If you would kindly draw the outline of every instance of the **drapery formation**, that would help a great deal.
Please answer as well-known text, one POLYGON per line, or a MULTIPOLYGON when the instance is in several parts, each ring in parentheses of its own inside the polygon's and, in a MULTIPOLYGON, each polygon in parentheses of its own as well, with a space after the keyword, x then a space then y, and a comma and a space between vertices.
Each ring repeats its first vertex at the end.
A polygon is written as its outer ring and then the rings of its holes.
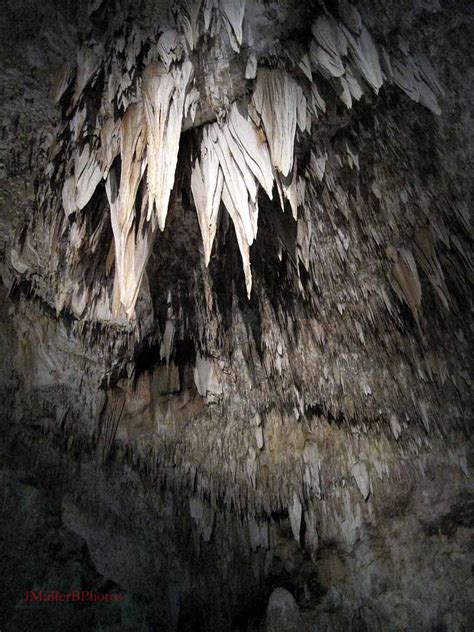
MULTIPOLYGON (((233 222, 241 255, 248 297, 252 286, 250 248, 257 237, 259 188, 271 199, 276 188, 283 211, 287 201, 296 220, 305 196, 306 176, 298 170, 295 146, 296 137, 309 134, 327 108, 319 88, 322 78, 329 83, 347 109, 367 91, 378 93, 384 82, 395 84, 414 100, 439 113, 438 98, 442 91, 428 60, 412 56, 406 46, 390 54, 375 43, 356 8, 347 2, 341 3, 338 18, 323 12, 313 20, 309 46, 286 53, 297 72, 268 63, 268 55, 257 55, 247 47, 258 37, 252 20, 247 21, 245 0, 198 1, 175 5, 175 22, 161 26, 156 35, 147 37, 136 26, 109 45, 91 41, 79 49, 76 74, 68 67, 58 84, 56 97, 64 106, 71 134, 68 142, 60 135, 54 145, 68 143, 65 149, 69 159, 61 195, 63 211, 68 216, 81 213, 90 202, 101 181, 105 180, 114 242, 115 272, 112 313, 117 317, 122 310, 131 319, 157 228, 164 231, 175 177, 182 131, 197 124, 201 112, 204 123, 194 131, 197 153, 185 156, 191 165, 191 189, 201 231, 205 266, 210 262, 221 202, 233 222), (202 37, 227 38, 234 53, 247 58, 244 73, 249 95, 233 99, 215 78, 230 71, 229 58, 218 60, 215 75, 203 74, 196 56, 196 45, 202 37), (102 90, 94 127, 87 99, 88 92, 102 90), (207 96, 213 104, 210 112, 204 112, 207 96), (73 90, 68 106, 69 88, 73 90)), ((325 157, 312 155, 314 173, 324 175, 325 157)), ((298 225, 299 242, 309 241, 301 221, 298 225)), ((359 157, 353 152, 354 165, 359 157)))
MULTIPOLYGON (((93 0, 89 20, 84 3, 26 0, 28 26, 36 10, 48 12, 42 33, 25 29, 13 51, 5 51, 0 109, 6 121, 0 141, 0 272, 5 288, 0 341, 3 430, 12 466, 24 481, 22 458, 48 484, 54 476, 59 526, 66 520, 87 538, 93 559, 114 559, 105 576, 125 583, 139 581, 153 601, 152 628, 160 608, 175 622, 178 610, 190 613, 193 632, 196 627, 196 588, 203 609, 219 608, 206 627, 225 630, 230 602, 246 613, 256 586, 271 587, 283 566, 292 570, 287 580, 318 604, 313 624, 345 630, 354 624, 363 603, 367 627, 404 628, 425 611, 425 627, 462 626, 470 620, 461 597, 471 573, 467 530, 472 396, 469 381, 470 246, 467 117, 470 89, 467 81, 470 46, 460 6, 414 3, 408 16, 399 3, 359 2, 360 13, 345 0, 204 1, 93 0), (55 83, 56 109, 45 94, 50 69, 31 66, 55 48, 51 67, 72 60, 55 83), (53 9, 66 16, 72 7, 81 12, 80 23, 70 22, 75 39, 63 40, 53 9), (446 91, 440 85, 421 51, 427 51, 446 91), (83 516, 69 509, 73 490, 83 516), (57 475, 67 461, 70 480, 57 475), (394 568, 405 568, 403 587, 394 568)), ((12 0, 0 21, 20 10, 12 0)), ((20 612, 12 599, 11 617, 20 612)))

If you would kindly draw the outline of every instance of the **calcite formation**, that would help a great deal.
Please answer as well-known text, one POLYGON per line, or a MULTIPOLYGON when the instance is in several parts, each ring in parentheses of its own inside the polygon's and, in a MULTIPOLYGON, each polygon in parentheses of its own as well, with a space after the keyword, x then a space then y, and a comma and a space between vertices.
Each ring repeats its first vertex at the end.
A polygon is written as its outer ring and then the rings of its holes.
MULTIPOLYGON (((232 51, 238 54, 258 37, 258 23, 249 19, 244 40, 245 2, 197 2, 175 6, 176 21, 157 24, 153 31, 143 32, 135 25, 130 31, 123 27, 118 40, 109 33, 104 42, 88 41, 78 50, 76 70, 66 67, 55 96, 63 109, 63 118, 47 156, 46 173, 54 173, 54 160, 67 158, 66 175, 63 179, 61 199, 54 203, 56 182, 50 181, 42 193, 43 213, 58 215, 61 207, 66 216, 73 214, 79 223, 101 181, 105 181, 114 240, 116 295, 120 304, 114 304, 111 314, 119 316, 119 306, 132 319, 145 268, 153 246, 156 227, 164 231, 176 172, 181 132, 188 115, 194 119, 214 81, 222 102, 214 112, 217 122, 204 124, 196 134, 200 156, 195 157, 189 147, 182 159, 192 165, 191 188, 202 234, 205 266, 209 264, 221 201, 232 220, 240 248, 248 296, 252 285, 250 248, 258 233, 258 193, 261 186, 271 200, 275 181, 283 211, 287 200, 297 221, 298 206, 303 206, 307 178, 298 167, 295 151, 295 136, 317 134, 319 118, 327 107, 317 87, 325 79, 348 110, 369 90, 377 94, 385 81, 401 88, 411 99, 440 114, 438 99, 443 91, 432 65, 424 57, 410 54, 406 46, 391 54, 382 46, 378 47, 355 6, 342 2, 339 17, 324 12, 312 23, 310 40, 298 58, 292 50, 282 51, 281 67, 268 67, 267 56, 270 51, 259 51, 260 60, 253 54, 250 93, 231 102, 222 78, 206 75, 196 82, 196 47, 201 38, 227 35, 232 51), (304 74, 292 77, 284 52, 304 74), (92 94, 97 96, 93 109, 89 104, 92 94)), ((347 159, 358 166, 358 155, 347 145, 347 159)), ((232 53, 224 49, 221 66, 232 53)), ((248 64, 238 70, 249 75, 248 64)), ((398 265, 396 274, 403 276, 398 265)))
MULTIPOLYGON (((90 550, 94 590, 101 574, 133 599, 143 596, 140 624, 146 630, 255 630, 272 620, 286 626, 280 607, 305 629, 468 629, 471 613, 463 595, 472 582, 469 542, 472 533, 470 304, 472 266, 469 204, 469 38, 464 31, 467 7, 427 3, 267 0, 94 0, 88 4, 24 1, 24 12, 11 0, 0 21, 0 50, 5 60, 0 109, 5 122, 0 140, 1 351, 2 439, 2 474, 19 502, 5 501, 10 516, 16 506, 42 519, 16 528, 25 542, 41 536, 42 523, 60 524, 90 550), (23 23, 15 43, 6 36, 23 23)), ((28 627, 12 605, 6 623, 28 627)), ((56 526, 48 532, 53 557, 55 541, 63 532, 56 526)), ((18 564, 14 550, 4 557, 12 569, 18 564)), ((21 564, 21 581, 32 581, 21 564)), ((121 625, 128 630, 126 605, 121 625)))

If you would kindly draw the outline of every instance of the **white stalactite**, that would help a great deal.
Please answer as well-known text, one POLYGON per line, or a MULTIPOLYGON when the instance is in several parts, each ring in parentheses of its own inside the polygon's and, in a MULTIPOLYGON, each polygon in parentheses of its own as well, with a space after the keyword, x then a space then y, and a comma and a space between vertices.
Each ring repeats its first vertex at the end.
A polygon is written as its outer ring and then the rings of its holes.
POLYGON ((219 165, 219 159, 214 149, 210 127, 206 127, 203 132, 201 158, 197 159, 193 167, 191 178, 191 188, 195 204, 203 242, 205 266, 209 264, 212 248, 217 226, 217 218, 222 195, 223 179, 222 170, 219 165))
POLYGON ((174 181, 182 124, 186 90, 192 76, 193 68, 191 61, 185 61, 182 66, 167 73, 165 67, 160 63, 151 64, 145 69, 143 87, 144 104, 147 123, 148 200, 149 204, 147 217, 149 221, 155 212, 159 227, 163 232, 165 225, 170 195, 174 181))
POLYGON ((263 122, 264 129, 268 140, 273 165, 277 168, 284 177, 288 176, 293 168, 294 148, 297 120, 305 115, 302 111, 306 112, 306 100, 301 88, 296 81, 284 71, 278 70, 259 69, 257 76, 256 86, 253 96, 253 103, 263 122))
MULTIPOLYGON (((151 225, 147 225, 146 230, 136 230, 135 224, 138 220, 134 209, 137 190, 144 171, 145 163, 145 139, 146 127, 142 104, 137 103, 130 106, 125 114, 121 128, 121 174, 119 186, 115 179, 115 173, 111 171, 106 182, 106 190, 111 211, 111 219, 115 245, 116 279, 120 301, 129 319, 133 313, 145 266, 149 253, 151 225)), ((140 227, 143 229, 144 209, 142 205, 140 227)), ((118 306, 114 304, 114 312, 118 313, 118 306)))
POLYGON ((232 48, 238 53, 240 50, 240 45, 242 44, 243 34, 242 26, 245 10, 245 0, 220 0, 219 6, 223 22, 228 34, 232 48))
MULTIPOLYGON (((80 212, 89 203, 101 180, 105 180, 115 244, 106 263, 109 270, 115 255, 116 277, 113 312, 118 314, 120 303, 128 316, 132 316, 157 225, 163 232, 175 176, 181 132, 193 126, 201 99, 209 101, 218 121, 204 126, 201 139, 201 151, 191 168, 191 187, 202 237, 205 266, 210 262, 221 201, 232 219, 240 249, 248 296, 252 286, 250 248, 257 236, 259 187, 271 198, 275 183, 283 210, 286 198, 295 219, 305 202, 305 180, 299 172, 294 150, 297 130, 307 133, 327 106, 317 87, 318 74, 324 76, 348 109, 361 98, 368 84, 377 94, 384 80, 398 85, 410 98, 439 113, 438 98, 443 92, 430 63, 421 56, 413 56, 405 44, 392 54, 377 45, 354 6, 344 0, 340 3, 339 17, 320 15, 312 26, 313 38, 307 50, 298 50, 294 60, 304 74, 299 80, 281 68, 258 68, 260 53, 250 47, 241 79, 256 80, 250 104, 231 99, 225 81, 231 71, 224 28, 235 51, 239 52, 242 40, 246 0, 186 0, 175 7, 176 21, 165 26, 146 54, 143 76, 135 75, 135 63, 144 46, 144 34, 137 26, 117 36, 106 61, 104 46, 93 41, 79 50, 68 125, 71 135, 72 149, 62 188, 62 206, 67 216, 80 212), (192 85, 194 70, 190 54, 204 33, 218 40, 219 59, 215 67, 206 67, 206 86, 192 85), (88 108, 82 97, 107 60, 107 73, 96 120, 89 119, 88 108), (116 182, 114 162, 119 153, 121 158, 121 182, 116 182), (135 200, 145 169, 148 177, 139 200, 135 200), (121 120, 116 117, 117 107, 126 110, 121 120)), ((421 291, 414 258, 407 249, 389 250, 387 254, 392 261, 391 282, 399 297, 408 304, 420 328, 421 291)), ((451 306, 442 273, 426 239, 420 236, 416 254, 446 308, 451 306)), ((332 185, 326 172, 328 153, 313 145, 309 167, 318 180, 332 185)), ((311 226, 305 221, 297 223, 299 257, 308 270, 311 226)), ((346 142, 345 156, 335 155, 335 159, 359 170, 359 153, 346 142)), ((70 236, 71 248, 78 253, 86 223, 79 221, 70 236)), ((67 68, 60 77, 56 98, 61 99, 75 76, 67 68)), ((246 43, 254 38, 250 23, 246 25, 246 43)), ((95 241, 90 239, 90 248, 93 253, 95 241)), ((54 167, 50 161, 48 176, 54 167)))
POLYGON ((249 118, 240 110, 238 105, 234 103, 229 113, 227 121, 222 127, 217 124, 208 125, 204 130, 201 145, 201 158, 196 160, 190 180, 203 240, 205 264, 208 266, 217 224, 217 216, 221 198, 233 221, 243 262, 247 291, 250 296, 251 288, 251 276, 249 256, 249 247, 257 236, 258 210, 258 184, 262 186, 271 199, 272 194, 273 176, 271 161, 267 145, 260 138, 256 127, 249 118))

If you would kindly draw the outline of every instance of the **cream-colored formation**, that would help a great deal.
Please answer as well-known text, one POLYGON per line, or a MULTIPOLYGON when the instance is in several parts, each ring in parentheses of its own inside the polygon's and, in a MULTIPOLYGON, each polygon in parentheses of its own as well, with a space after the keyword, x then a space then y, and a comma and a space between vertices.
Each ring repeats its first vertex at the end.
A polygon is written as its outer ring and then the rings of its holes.
MULTIPOLYGON (((216 116, 194 132, 199 149, 197 157, 186 156, 191 163, 191 188, 202 237, 205 266, 209 265, 221 203, 231 217, 241 254, 247 292, 250 298, 252 283, 250 248, 257 236, 259 189, 272 199, 275 186, 283 211, 287 200, 295 221, 304 202, 306 179, 298 170, 295 149, 297 134, 311 133, 311 126, 327 109, 318 84, 324 76, 348 109, 368 88, 377 94, 385 81, 396 84, 412 99, 439 113, 437 98, 442 92, 429 61, 410 55, 407 47, 402 45, 395 56, 378 47, 353 4, 341 2, 338 19, 324 12, 314 20, 309 50, 298 52, 294 62, 302 74, 292 73, 282 68, 271 67, 251 51, 242 70, 250 88, 251 96, 232 102, 219 76, 229 72, 229 62, 223 59, 199 84, 196 77, 196 48, 201 36, 219 38, 235 57, 257 37, 252 20, 245 21, 246 9, 254 12, 259 3, 245 4, 245 0, 187 0, 177 7, 175 24, 167 25, 146 52, 144 72, 136 72, 136 61, 144 41, 143 33, 134 26, 128 36, 118 37, 108 55, 97 42, 82 47, 78 54, 76 79, 68 118, 73 141, 62 191, 62 206, 67 217, 81 212, 91 200, 101 180, 105 180, 114 240, 115 282, 112 312, 115 318, 123 313, 132 318, 156 229, 164 230, 174 181, 183 126, 192 127, 206 97, 212 101, 216 116), (106 74, 96 130, 87 121, 87 106, 81 97, 95 82, 101 68, 106 74), (120 178, 113 163, 120 156, 120 178), (125 70, 119 59, 125 54, 125 70), (124 113, 118 118, 117 107, 124 113)), ((307 264, 310 224, 301 217, 297 228, 302 260, 307 264)), ((403 268, 416 280, 410 261, 403 253, 394 261, 396 277, 403 268)), ((59 83, 55 98, 62 98, 74 76, 69 67, 59 83)), ((324 177, 325 157, 311 154, 311 164, 319 180, 324 177)), ((351 164, 359 168, 357 153, 347 144, 351 164)), ((416 291, 407 300, 416 318, 416 291)), ((402 295, 409 292, 399 278, 402 295)))

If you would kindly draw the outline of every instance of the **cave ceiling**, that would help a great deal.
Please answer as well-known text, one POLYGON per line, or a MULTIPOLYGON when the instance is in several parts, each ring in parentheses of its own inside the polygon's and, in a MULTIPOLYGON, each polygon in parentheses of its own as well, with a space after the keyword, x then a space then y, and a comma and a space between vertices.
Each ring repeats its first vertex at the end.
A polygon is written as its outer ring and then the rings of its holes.
POLYGON ((269 548, 268 522, 281 511, 288 517, 291 537, 314 551, 325 536, 353 543, 354 530, 374 518, 369 504, 389 481, 414 481, 433 467, 456 471, 456 482, 467 478, 471 429, 472 155, 472 59, 468 2, 230 0, 43 2, 5 0, 1 23, 0 248, 4 332, 2 373, 5 417, 16 438, 30 422, 32 437, 50 435, 71 458, 137 469, 168 490, 186 490, 186 503, 201 542, 212 542, 218 506, 247 517, 251 550, 269 548))

